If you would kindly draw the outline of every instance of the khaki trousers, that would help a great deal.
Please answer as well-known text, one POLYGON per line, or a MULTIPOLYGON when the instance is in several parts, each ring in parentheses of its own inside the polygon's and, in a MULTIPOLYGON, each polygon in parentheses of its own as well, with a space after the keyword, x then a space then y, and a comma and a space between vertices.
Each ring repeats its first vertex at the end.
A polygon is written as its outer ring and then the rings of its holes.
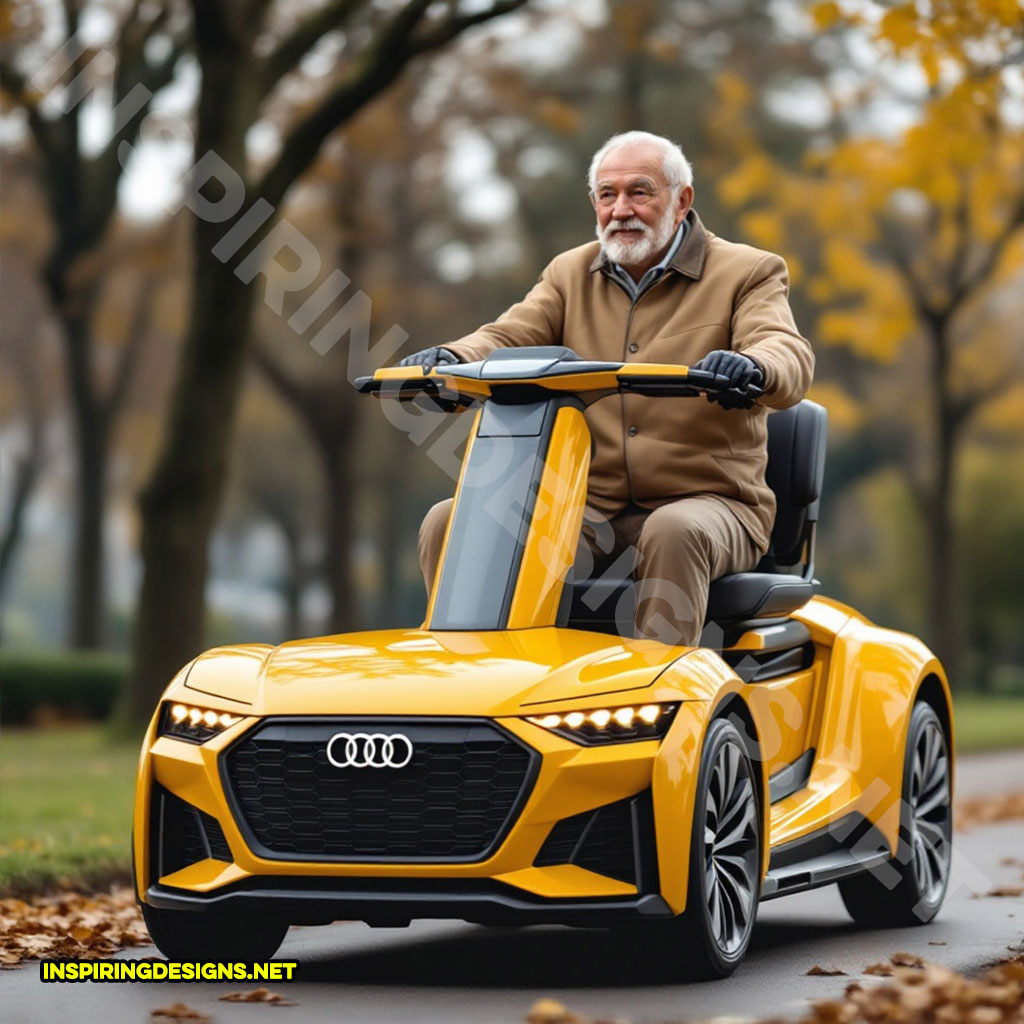
MULTIPOLYGON (((752 570, 763 554, 722 498, 694 494, 652 510, 630 505, 606 521, 588 508, 576 559, 576 579, 603 574, 613 566, 621 578, 633 572, 637 592, 636 635, 653 638, 669 644, 697 645, 703 628, 710 582, 722 575, 752 570)), ((419 558, 428 594, 432 587, 454 499, 447 499, 434 505, 424 518, 419 535, 419 558)))

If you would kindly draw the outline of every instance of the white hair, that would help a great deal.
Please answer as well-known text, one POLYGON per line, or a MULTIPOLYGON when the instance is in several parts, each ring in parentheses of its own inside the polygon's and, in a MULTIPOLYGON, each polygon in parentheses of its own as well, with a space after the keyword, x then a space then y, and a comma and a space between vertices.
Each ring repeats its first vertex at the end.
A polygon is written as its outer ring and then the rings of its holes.
POLYGON ((602 162, 611 152, 624 146, 639 144, 653 145, 661 151, 663 173, 670 184, 679 188, 692 185, 693 181, 692 167, 679 146, 667 138, 644 131, 630 131, 610 137, 593 156, 588 173, 588 188, 592 194, 596 189, 597 173, 602 162))

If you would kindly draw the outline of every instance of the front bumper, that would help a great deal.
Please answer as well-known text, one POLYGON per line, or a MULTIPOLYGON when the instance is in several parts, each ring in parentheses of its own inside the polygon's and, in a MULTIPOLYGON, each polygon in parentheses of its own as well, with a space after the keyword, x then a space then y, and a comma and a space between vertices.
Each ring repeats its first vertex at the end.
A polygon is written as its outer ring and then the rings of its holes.
POLYGON ((492 880, 445 880, 430 886, 406 878, 396 885, 384 879, 362 880, 282 877, 274 879, 251 879, 202 895, 156 884, 147 889, 145 900, 151 906, 172 910, 201 911, 214 907, 231 907, 283 915, 290 923, 315 925, 340 920, 359 920, 376 927, 401 927, 418 918, 453 919, 492 926, 538 924, 604 926, 640 918, 672 917, 672 910, 658 893, 622 898, 563 899, 538 897, 516 887, 492 880))
POLYGON ((692 807, 688 750, 699 749, 699 744, 673 742, 674 733, 682 740, 702 731, 702 701, 683 705, 666 739, 586 748, 517 718, 490 719, 537 753, 538 765, 528 793, 496 847, 480 860, 458 862, 287 858, 260 851, 225 785, 223 762, 227 749, 266 720, 250 716, 202 746, 151 733, 144 748, 136 793, 134 851, 138 898, 153 906, 197 911, 212 906, 245 905, 282 913, 296 924, 352 918, 382 925, 405 923, 414 918, 452 918, 488 924, 523 923, 599 924, 640 917, 671 916, 685 906, 685 878, 692 807), (579 863, 555 863, 540 853, 559 824, 613 804, 649 807, 644 822, 634 812, 637 869, 633 881, 608 876, 579 863), (162 792, 194 808, 197 821, 215 820, 227 849, 209 841, 186 865, 161 863, 158 841, 161 823, 151 811, 162 792))

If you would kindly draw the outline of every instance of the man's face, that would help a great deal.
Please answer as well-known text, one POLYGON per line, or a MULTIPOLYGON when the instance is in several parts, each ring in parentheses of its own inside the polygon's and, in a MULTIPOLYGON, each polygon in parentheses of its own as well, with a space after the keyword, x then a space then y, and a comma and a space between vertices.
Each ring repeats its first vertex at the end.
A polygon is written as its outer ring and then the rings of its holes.
POLYGON ((678 196, 673 195, 674 187, 680 183, 667 181, 662 168, 662 156, 657 148, 643 144, 619 147, 606 156, 598 169, 592 201, 597 215, 597 236, 609 258, 628 268, 646 268, 653 265, 664 252, 692 204, 693 190, 688 186, 679 190, 678 196))

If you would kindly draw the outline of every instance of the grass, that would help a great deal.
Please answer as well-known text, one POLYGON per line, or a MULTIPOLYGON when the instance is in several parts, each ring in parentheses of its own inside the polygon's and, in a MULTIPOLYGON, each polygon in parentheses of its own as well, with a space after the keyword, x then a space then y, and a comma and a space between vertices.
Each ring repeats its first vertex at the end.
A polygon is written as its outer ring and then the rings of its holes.
MULTIPOLYGON (((138 754, 138 741, 118 740, 102 725, 40 729, 4 729, 0 738, 0 895, 26 894, 64 887, 95 887, 130 878, 129 844, 135 771, 138 754)), ((958 751, 965 752, 1024 746, 1024 698, 968 696, 957 697, 955 709, 958 751)))
POLYGON ((0 893, 10 895, 81 886, 94 887, 130 878, 129 848, 135 771, 139 750, 137 742, 113 741, 101 725, 39 729, 4 728, 0 737, 0 893))
POLYGON ((1024 696, 983 696, 975 694, 954 697, 954 709, 957 751, 961 753, 1013 747, 1024 747, 1024 696))

